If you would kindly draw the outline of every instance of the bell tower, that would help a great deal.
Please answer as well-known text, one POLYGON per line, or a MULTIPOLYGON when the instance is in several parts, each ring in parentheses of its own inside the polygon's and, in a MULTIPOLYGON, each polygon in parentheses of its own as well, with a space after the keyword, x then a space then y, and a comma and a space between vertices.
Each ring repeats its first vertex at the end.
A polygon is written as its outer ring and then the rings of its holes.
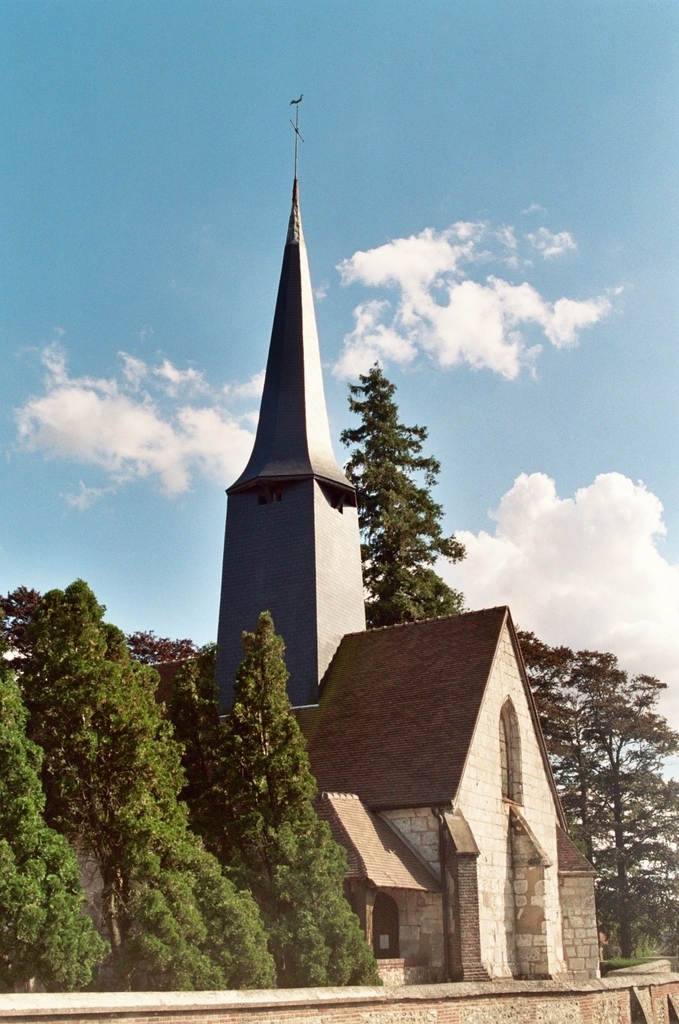
POLYGON ((232 704, 236 669, 242 660, 241 632, 254 629, 260 612, 269 611, 286 645, 286 661, 290 676, 287 689, 293 706, 316 703, 321 679, 344 633, 366 629, 355 491, 339 467, 332 450, 323 385, 321 363, 307 255, 300 216, 298 181, 294 179, 291 211, 269 349, 258 427, 253 451, 244 472, 228 490, 226 527, 218 634, 217 680, 223 706, 232 704))

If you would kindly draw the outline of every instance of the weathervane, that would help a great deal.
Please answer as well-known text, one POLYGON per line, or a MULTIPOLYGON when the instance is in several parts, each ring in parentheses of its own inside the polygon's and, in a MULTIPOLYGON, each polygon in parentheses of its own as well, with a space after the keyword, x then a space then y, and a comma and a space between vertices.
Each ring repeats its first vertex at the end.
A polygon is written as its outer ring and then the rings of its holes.
POLYGON ((303 95, 302 93, 298 99, 290 101, 290 105, 295 105, 296 109, 295 114, 295 121, 289 120, 294 129, 295 133, 294 168, 294 179, 297 180, 298 148, 298 140, 305 141, 301 135, 298 128, 299 106, 303 99, 303 95))

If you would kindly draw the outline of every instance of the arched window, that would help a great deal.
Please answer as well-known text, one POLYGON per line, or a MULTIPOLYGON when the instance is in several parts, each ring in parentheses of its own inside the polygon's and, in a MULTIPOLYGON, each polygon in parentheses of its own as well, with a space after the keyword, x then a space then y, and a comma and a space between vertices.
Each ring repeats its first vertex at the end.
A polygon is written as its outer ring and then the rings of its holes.
POLYGON ((376 896, 373 911, 373 949, 375 957, 379 959, 399 957, 399 914, 397 905, 394 899, 386 893, 378 892, 376 896))
POLYGON ((499 725, 499 734, 502 796, 518 804, 522 804, 522 779, 520 738, 517 715, 509 697, 502 707, 499 725))

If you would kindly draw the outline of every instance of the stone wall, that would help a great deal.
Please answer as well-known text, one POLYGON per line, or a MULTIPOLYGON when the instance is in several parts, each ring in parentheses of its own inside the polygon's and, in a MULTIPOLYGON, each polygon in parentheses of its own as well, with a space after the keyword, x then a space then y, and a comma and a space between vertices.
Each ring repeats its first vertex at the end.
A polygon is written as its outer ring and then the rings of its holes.
POLYGON ((440 893, 401 889, 383 888, 384 892, 389 894, 396 902, 399 913, 399 945, 401 957, 405 959, 409 967, 422 967, 426 965, 431 969, 427 977, 408 976, 403 984, 439 981, 443 980, 443 941, 440 893))
POLYGON ((224 992, 32 994, 0 995, 0 1020, 36 1024, 110 1024, 114 1021, 124 1021, 128 1024, 667 1024, 679 1020, 679 974, 654 974, 570 982, 546 981, 469 983, 408 987, 312 989, 224 992))
POLYGON ((532 719, 529 701, 523 685, 509 631, 504 628, 458 794, 457 804, 469 825, 480 851, 477 862, 482 960, 491 977, 499 978, 526 973, 523 955, 518 955, 517 946, 529 941, 517 934, 517 921, 522 917, 515 897, 526 895, 516 891, 510 829, 511 801, 502 798, 499 726, 501 711, 508 697, 511 701, 516 715, 520 745, 522 802, 519 809, 544 857, 540 894, 534 893, 535 903, 539 900, 544 923, 544 951, 539 972, 557 976, 567 970, 563 952, 555 825, 558 818, 558 812, 532 719))
POLYGON ((400 810, 392 810, 381 812, 381 816, 387 820, 395 827, 405 840, 434 870, 436 875, 440 873, 438 843, 438 821, 429 808, 419 807, 400 810))
POLYGON ((377 959, 377 970, 384 986, 390 987, 416 985, 429 984, 431 980, 429 967, 410 963, 405 958, 377 959))
MULTIPOLYGON (((597 931, 592 878, 559 877, 556 841, 557 808, 509 632, 504 630, 456 803, 469 825, 481 853, 476 862, 482 963, 491 978, 560 976, 572 971, 577 978, 598 977, 597 931), (521 766, 520 805, 502 797, 499 727, 501 711, 508 697, 514 709, 521 766)), ((386 811, 381 813, 435 873, 439 874, 438 821, 427 807, 386 811)), ((404 921, 401 952, 406 956, 417 955, 417 915, 405 906, 406 899, 393 893, 404 921)), ((431 934, 438 947, 442 946, 442 924, 431 921, 431 934)), ((441 962, 438 958, 431 962, 437 969, 441 962)))
POLYGON ((584 875, 562 873, 560 877, 561 904, 563 919, 563 939, 564 951, 568 968, 576 979, 590 977, 598 971, 599 951, 595 912, 595 903, 593 877, 584 875))

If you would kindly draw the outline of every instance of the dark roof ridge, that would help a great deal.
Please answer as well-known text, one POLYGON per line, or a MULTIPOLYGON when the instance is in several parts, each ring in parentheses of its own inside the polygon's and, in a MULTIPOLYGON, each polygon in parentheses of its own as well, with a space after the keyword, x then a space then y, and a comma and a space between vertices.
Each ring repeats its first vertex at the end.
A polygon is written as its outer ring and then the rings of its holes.
POLYGON ((344 634, 344 637, 356 636, 381 632, 388 630, 408 627, 423 623, 447 620, 459 619, 463 617, 482 614, 494 611, 508 610, 509 606, 505 604, 484 608, 471 610, 459 613, 452 613, 445 615, 430 617, 382 626, 369 628, 365 630, 351 632, 344 634))

